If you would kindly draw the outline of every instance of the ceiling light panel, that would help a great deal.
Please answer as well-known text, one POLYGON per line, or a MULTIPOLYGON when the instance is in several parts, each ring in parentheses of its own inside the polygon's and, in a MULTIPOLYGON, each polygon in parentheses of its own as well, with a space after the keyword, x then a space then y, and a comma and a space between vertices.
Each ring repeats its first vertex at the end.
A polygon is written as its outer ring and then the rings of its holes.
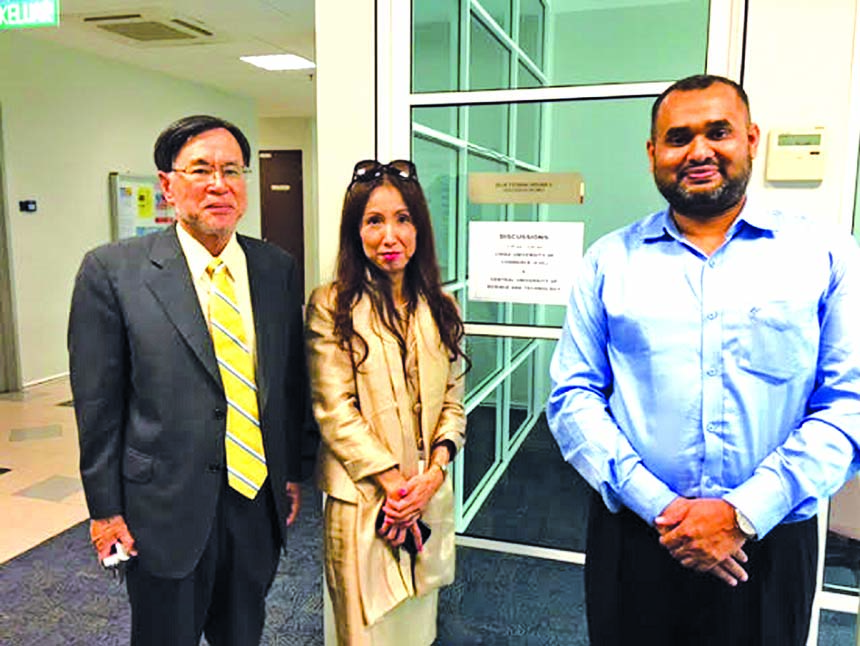
POLYGON ((272 71, 302 70, 315 68, 315 64, 311 61, 303 57, 291 54, 280 54, 276 55, 244 56, 240 57, 241 60, 261 68, 272 71))

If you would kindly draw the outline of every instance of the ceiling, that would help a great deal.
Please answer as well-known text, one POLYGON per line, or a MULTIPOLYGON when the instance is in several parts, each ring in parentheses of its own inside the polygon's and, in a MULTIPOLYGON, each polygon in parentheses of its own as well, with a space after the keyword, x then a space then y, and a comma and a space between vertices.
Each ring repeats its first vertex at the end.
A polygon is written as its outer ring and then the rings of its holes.
POLYGON ((128 64, 216 87, 227 92, 257 99, 260 117, 309 117, 314 115, 314 70, 271 72, 257 68, 239 60, 239 56, 281 53, 294 53, 314 61, 314 0, 61 0, 60 27, 29 30, 27 34, 128 64), (180 44, 163 40, 142 42, 108 32, 95 25, 111 25, 122 21, 83 21, 87 17, 135 13, 171 25, 174 18, 194 27, 191 31, 196 37, 180 44))

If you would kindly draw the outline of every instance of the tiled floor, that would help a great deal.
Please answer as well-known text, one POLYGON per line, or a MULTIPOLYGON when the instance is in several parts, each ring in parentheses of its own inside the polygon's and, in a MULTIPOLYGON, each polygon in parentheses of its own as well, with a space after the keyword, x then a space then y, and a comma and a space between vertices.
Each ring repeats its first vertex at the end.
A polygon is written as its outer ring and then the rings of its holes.
POLYGON ((71 399, 68 378, 63 378, 28 388, 23 392, 0 395, 0 471, 5 468, 8 472, 0 473, 0 563, 5 562, 88 517, 78 471, 78 447, 73 408, 65 404, 71 399))

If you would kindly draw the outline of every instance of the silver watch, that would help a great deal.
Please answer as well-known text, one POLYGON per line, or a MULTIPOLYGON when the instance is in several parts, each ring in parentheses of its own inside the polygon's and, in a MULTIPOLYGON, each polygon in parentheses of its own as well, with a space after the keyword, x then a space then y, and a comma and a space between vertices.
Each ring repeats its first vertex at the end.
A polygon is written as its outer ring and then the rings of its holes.
POLYGON ((735 520, 739 529, 748 540, 755 540, 757 536, 756 530, 755 529, 751 522, 739 509, 735 508, 735 520))

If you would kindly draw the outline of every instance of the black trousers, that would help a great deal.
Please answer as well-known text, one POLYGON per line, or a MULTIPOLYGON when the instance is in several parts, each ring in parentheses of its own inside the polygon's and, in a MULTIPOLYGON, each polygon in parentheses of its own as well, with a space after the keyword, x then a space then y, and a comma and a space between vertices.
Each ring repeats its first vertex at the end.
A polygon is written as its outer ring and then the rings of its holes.
POLYGON ((671 646, 804 646, 808 634, 815 583, 818 539, 816 518, 778 526, 760 541, 748 541, 743 548, 750 560, 745 567, 750 579, 733 588, 710 574, 696 572, 683 567, 659 543, 659 533, 627 508, 616 514, 609 512, 599 495, 592 495, 588 532, 585 577, 587 616, 591 646, 627 646, 631 644, 671 646))
POLYGON ((127 574, 127 587, 132 611, 131 646, 197 646, 203 633, 211 646, 258 646, 261 637, 265 618, 265 598, 274 579, 280 555, 280 538, 272 493, 267 481, 252 502, 228 487, 225 480, 218 505, 212 531, 200 560, 194 570, 183 579, 171 579, 152 576, 132 558, 127 574))

